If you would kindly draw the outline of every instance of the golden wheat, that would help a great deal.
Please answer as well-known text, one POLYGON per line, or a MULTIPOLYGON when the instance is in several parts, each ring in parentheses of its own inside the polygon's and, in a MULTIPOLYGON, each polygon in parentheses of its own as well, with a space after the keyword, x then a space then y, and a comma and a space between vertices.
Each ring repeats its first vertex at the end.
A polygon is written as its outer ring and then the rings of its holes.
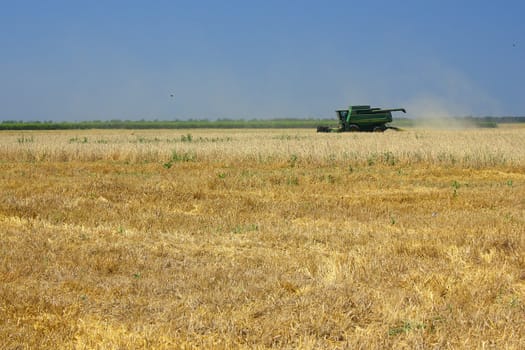
POLYGON ((522 166, 525 162, 523 131, 519 129, 483 130, 415 130, 407 132, 388 132, 384 134, 316 134, 309 130, 278 131, 270 130, 246 130, 241 133, 235 131, 191 130, 187 132, 169 130, 127 131, 94 131, 40 132, 3 132, 0 137, 0 159, 7 160, 42 161, 85 161, 108 160, 134 162, 168 160, 176 152, 197 157, 202 161, 228 162, 233 160, 274 161, 287 161, 291 156, 304 163, 350 162, 363 163, 377 162, 410 164, 424 163, 473 167, 496 166, 522 166))
POLYGON ((309 130, 252 130, 0 132, 0 347, 5 348, 305 348, 521 348, 525 347, 525 147, 523 130, 414 130, 376 134, 317 134, 309 130))

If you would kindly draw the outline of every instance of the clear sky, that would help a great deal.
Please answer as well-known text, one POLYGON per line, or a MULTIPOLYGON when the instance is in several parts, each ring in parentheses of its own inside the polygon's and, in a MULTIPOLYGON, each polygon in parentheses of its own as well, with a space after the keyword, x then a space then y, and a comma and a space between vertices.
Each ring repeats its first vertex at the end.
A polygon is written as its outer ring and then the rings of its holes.
POLYGON ((352 104, 369 104, 380 107, 407 107, 411 116, 417 117, 435 114, 464 115, 525 115, 525 1, 373 0, 367 1, 251 0, 141 0, 76 1, 72 0, 0 0, 0 120, 62 120, 149 119, 169 120, 178 119, 335 117, 334 110, 352 104))

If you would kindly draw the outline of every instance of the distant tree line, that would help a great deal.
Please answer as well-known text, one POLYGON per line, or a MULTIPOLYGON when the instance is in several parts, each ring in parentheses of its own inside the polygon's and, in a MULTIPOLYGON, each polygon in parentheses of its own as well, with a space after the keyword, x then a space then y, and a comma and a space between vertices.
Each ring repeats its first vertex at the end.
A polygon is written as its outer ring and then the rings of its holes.
POLYGON ((525 116, 503 116, 499 117, 489 116, 481 117, 477 117, 467 116, 469 117, 464 117, 464 119, 470 119, 476 121, 488 122, 501 123, 525 123, 525 116))

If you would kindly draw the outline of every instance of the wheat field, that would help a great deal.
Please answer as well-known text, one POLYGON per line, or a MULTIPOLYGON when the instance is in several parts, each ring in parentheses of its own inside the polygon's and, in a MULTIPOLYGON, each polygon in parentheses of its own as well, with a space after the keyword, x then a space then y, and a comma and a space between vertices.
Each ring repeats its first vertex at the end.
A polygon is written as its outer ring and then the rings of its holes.
POLYGON ((190 349, 194 348, 407 349, 520 349, 525 347, 525 129, 452 130, 410 129, 404 132, 319 134, 312 130, 160 130, 0 132, 0 349, 190 349))

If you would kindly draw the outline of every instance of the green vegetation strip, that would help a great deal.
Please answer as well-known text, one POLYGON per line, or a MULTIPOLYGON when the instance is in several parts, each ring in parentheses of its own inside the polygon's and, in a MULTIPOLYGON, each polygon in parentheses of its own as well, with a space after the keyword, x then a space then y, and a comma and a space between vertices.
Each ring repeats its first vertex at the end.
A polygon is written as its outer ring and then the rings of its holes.
POLYGON ((246 128, 314 128, 320 124, 325 124, 329 123, 334 124, 334 120, 310 119, 281 119, 259 120, 221 120, 211 121, 207 120, 169 121, 122 121, 118 120, 104 121, 68 122, 32 122, 4 121, 0 123, 0 130, 57 130, 80 129, 184 129, 207 128, 224 129, 233 128, 237 129, 246 128))
MULTIPOLYGON (((335 127, 338 123, 333 119, 273 119, 261 120, 257 119, 245 120, 220 119, 212 121, 208 120, 162 121, 157 120, 151 121, 140 120, 140 121, 121 120, 99 121, 66 122, 40 121, 28 121, 28 122, 8 120, 0 122, 0 130, 67 130, 96 129, 187 129, 210 128, 214 129, 273 128, 315 128, 320 125, 331 125, 335 127)), ((525 117, 460 117, 452 119, 462 122, 465 122, 474 127, 486 127, 493 128, 502 123, 525 123, 525 117)), ((412 119, 403 118, 398 118, 391 124, 400 127, 410 127, 418 124, 412 119)))

